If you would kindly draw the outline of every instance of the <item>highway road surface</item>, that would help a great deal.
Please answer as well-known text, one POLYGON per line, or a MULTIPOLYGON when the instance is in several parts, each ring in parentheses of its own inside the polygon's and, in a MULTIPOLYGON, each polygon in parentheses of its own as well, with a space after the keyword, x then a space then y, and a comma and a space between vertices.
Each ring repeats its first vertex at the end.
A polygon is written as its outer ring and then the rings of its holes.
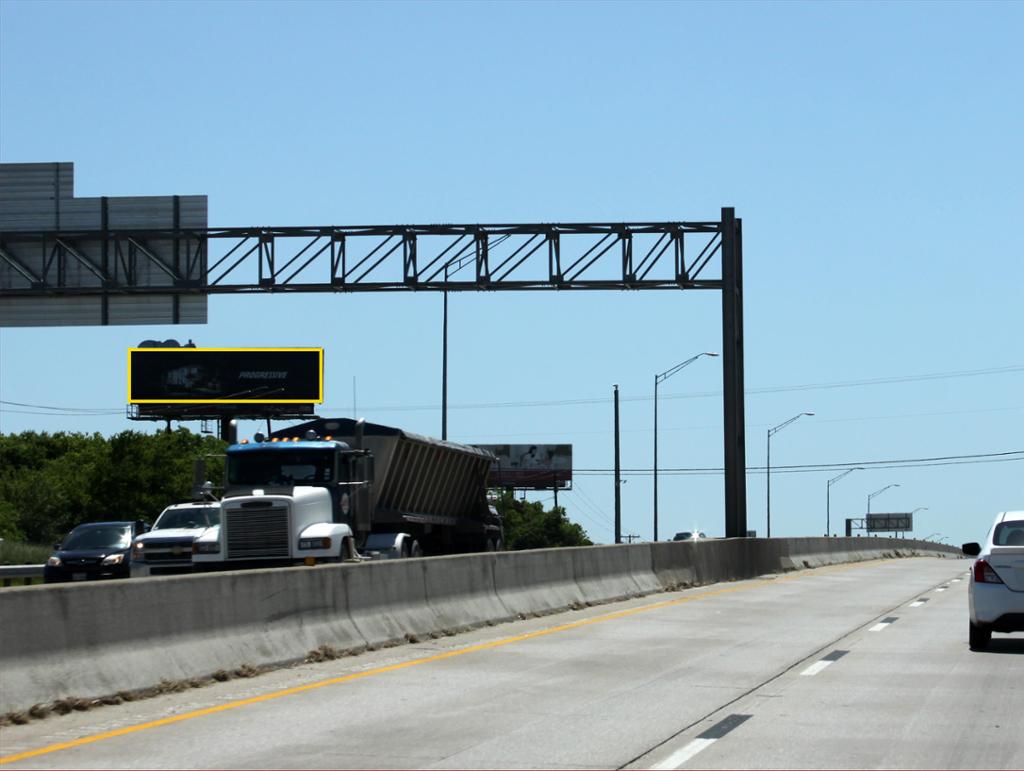
POLYGON ((996 635, 989 652, 967 650, 967 560, 914 558, 843 565, 651 596, 293 668, 140 701, 0 729, 0 761, 4 768, 527 768, 1024 768, 1024 635, 996 635))

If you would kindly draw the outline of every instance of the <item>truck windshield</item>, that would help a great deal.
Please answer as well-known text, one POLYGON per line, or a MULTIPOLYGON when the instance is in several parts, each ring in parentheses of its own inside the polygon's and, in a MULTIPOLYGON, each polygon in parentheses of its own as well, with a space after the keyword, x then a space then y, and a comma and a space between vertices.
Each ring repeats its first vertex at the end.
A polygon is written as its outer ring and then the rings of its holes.
POLYGON ((317 485, 333 482, 333 453, 328 451, 296 450, 290 451, 250 452, 228 456, 228 482, 232 485, 250 485, 254 486, 267 485, 317 485))

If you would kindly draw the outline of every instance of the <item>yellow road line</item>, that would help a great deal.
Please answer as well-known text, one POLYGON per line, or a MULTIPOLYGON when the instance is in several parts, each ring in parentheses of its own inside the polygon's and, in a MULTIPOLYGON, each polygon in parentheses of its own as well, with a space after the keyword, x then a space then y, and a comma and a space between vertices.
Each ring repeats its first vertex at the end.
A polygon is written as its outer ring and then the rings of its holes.
MULTIPOLYGON (((605 614, 490 642, 477 644, 430 656, 328 679, 192 711, 173 716, 79 738, 71 741, 52 744, 36 749, 0 757, 1 765, 77 747, 142 731, 239 708, 329 686, 439 661, 463 655, 502 647, 510 644, 578 628, 715 596, 771 585, 807 574, 800 572, 767 580, 749 581, 740 585, 733 585, 709 591, 605 614)), ((876 564, 886 560, 871 561, 817 569, 815 573, 834 572, 876 564)))

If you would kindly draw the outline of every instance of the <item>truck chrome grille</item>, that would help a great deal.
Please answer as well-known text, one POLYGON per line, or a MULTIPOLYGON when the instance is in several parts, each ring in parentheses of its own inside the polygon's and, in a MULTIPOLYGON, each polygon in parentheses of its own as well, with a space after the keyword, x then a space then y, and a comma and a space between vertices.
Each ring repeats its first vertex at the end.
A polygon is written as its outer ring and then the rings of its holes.
POLYGON ((278 506, 264 509, 225 509, 223 526, 227 528, 227 559, 286 557, 290 555, 289 542, 288 508, 278 506))
POLYGON ((143 559, 147 562, 153 563, 162 562, 191 562, 192 552, 192 539, 170 542, 147 543, 143 559))

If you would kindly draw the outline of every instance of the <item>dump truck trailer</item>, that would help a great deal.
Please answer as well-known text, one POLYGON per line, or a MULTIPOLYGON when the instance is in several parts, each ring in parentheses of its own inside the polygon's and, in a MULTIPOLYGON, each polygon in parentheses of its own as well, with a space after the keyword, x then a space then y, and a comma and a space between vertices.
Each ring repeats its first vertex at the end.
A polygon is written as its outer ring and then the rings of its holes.
POLYGON ((193 564, 200 568, 251 562, 311 563, 368 557, 389 558, 503 549, 502 521, 487 499, 487 475, 494 456, 477 448, 418 435, 398 428, 344 418, 320 418, 228 447, 221 524, 203 533, 193 544, 193 564))

